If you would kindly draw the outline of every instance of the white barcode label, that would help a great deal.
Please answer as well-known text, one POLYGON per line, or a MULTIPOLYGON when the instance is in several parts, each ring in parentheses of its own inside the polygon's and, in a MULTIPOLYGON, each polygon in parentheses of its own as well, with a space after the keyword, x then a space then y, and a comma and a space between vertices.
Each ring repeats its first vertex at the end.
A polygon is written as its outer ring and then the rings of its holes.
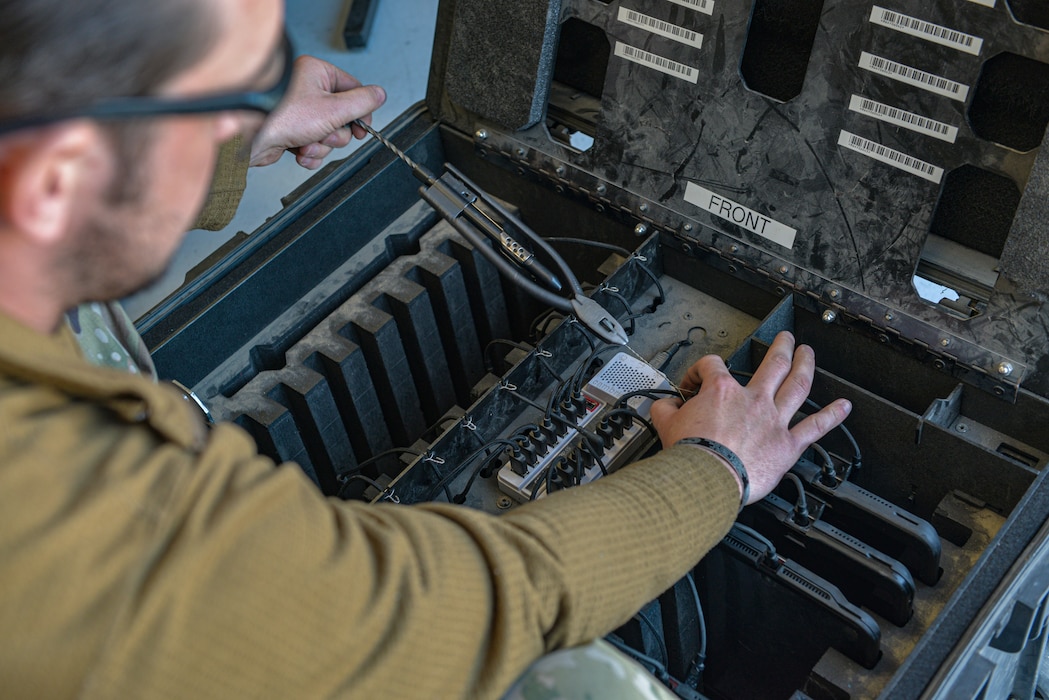
POLYGON ((616 41, 615 55, 633 62, 685 80, 694 84, 698 83, 698 70, 680 63, 616 41))
POLYGON ((850 99, 849 109, 885 122, 952 143, 956 141, 958 133, 958 128, 945 123, 894 107, 854 94, 850 99))
POLYGON ((714 7, 714 0, 668 0, 675 4, 701 12, 708 15, 712 15, 714 7))
POLYGON ((996 0, 969 0, 970 2, 991 8, 995 8, 996 0))
POLYGON ((969 87, 946 78, 925 72, 863 51, 859 63, 860 67, 905 83, 963 102, 967 99, 969 87))
POLYGON ((696 48, 702 48, 703 35, 696 32, 632 10, 620 7, 618 17, 620 22, 649 31, 653 33, 696 48))
POLYGON ((880 7, 875 5, 871 10, 870 23, 893 29, 909 35, 918 37, 974 55, 979 55, 984 39, 880 7))
POLYGON ((737 225, 779 245, 792 249, 796 238, 797 230, 750 209, 740 204, 689 181, 684 196, 684 200, 724 220, 737 225))
POLYGON ((866 155, 878 161, 891 165, 935 183, 939 184, 942 179, 944 170, 939 167, 846 131, 842 130, 839 137, 838 145, 866 155))

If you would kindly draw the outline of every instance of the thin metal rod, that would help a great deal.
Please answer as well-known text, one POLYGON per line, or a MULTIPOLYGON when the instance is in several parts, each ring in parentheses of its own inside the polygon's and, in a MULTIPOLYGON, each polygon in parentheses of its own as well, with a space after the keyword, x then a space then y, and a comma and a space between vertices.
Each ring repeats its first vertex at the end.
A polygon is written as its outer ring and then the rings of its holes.
POLYGON ((391 151, 401 160, 410 167, 414 175, 428 186, 432 186, 436 179, 428 170, 414 161, 401 150, 377 131, 360 119, 358 119, 353 122, 362 128, 383 145, 391 151))

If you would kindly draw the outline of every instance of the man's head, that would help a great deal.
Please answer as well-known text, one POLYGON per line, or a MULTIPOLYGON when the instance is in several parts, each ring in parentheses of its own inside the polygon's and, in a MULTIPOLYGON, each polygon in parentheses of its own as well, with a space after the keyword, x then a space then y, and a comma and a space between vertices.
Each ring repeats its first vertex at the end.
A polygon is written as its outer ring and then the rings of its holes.
POLYGON ((36 327, 55 323, 54 312, 85 300, 119 298, 149 282, 163 270, 205 197, 218 145, 243 128, 250 118, 239 112, 165 116, 133 120, 68 119, 2 134, 2 125, 10 120, 73 114, 105 99, 149 95, 180 99, 266 87, 280 75, 282 0, 76 0, 0 0, 4 20, 0 28, 0 309, 36 327))

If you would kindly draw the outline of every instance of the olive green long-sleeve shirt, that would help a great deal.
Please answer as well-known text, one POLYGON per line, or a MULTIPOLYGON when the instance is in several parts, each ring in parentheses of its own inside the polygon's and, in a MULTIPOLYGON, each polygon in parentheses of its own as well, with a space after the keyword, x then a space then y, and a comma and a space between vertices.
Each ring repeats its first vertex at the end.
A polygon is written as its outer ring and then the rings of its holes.
POLYGON ((370 505, 325 499, 295 465, 277 467, 257 453, 249 436, 230 424, 206 432, 179 395, 139 377, 85 363, 67 329, 46 338, 0 315, 0 656, 0 687, 5 698, 437 698, 498 696, 534 659, 549 650, 603 636, 677 579, 726 533, 738 507, 738 488, 730 471, 703 450, 678 446, 606 478, 496 516, 449 505, 370 505))

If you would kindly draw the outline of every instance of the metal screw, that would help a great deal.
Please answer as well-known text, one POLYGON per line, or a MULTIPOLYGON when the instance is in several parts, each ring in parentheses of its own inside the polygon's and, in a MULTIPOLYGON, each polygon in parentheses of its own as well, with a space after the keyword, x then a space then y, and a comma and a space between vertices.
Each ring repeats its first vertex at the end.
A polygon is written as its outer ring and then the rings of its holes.
POLYGON ((488 132, 484 129, 480 129, 475 132, 476 139, 481 140, 486 140, 488 137, 488 132))
POLYGON ((606 185, 602 183, 597 186, 596 190, 598 194, 603 195, 607 192, 607 187, 606 185))
POLYGON ((523 157, 526 155, 526 149, 522 147, 516 148, 516 152, 518 156, 523 157))
POLYGON ((643 213, 647 212, 649 208, 647 204, 643 203, 639 205, 639 211, 643 213))
POLYGON ((634 230, 635 235, 640 236, 645 236, 648 232, 648 227, 643 223, 638 223, 634 230))
POLYGON ((828 295, 833 299, 838 299, 841 294, 840 290, 836 289, 837 288, 833 288, 828 291, 828 295))
POLYGON ((1012 364, 1008 362, 1004 361, 998 364, 997 369, 998 374, 1004 376, 1008 376, 1012 373, 1014 368, 1012 364))
POLYGON ((968 427, 967 424, 963 423, 958 423, 956 426, 956 430, 961 433, 964 433, 968 431, 968 427))
POLYGON ((778 272, 783 275, 787 274, 788 270, 789 270, 788 266, 784 265, 782 265, 778 268, 778 272))
POLYGON ((560 165, 556 167, 555 171, 558 176, 564 176, 566 171, 565 167, 560 165))
POLYGON ((951 344, 951 339, 949 338, 941 338, 940 341, 940 345, 945 348, 950 346, 951 344))
POLYGON ((693 230, 693 226, 689 223, 685 223, 683 227, 684 231, 689 232, 693 230))
POLYGON ((512 505, 512 501, 507 497, 503 496, 503 497, 499 498, 497 502, 497 507, 500 509, 508 509, 512 505))
POLYGON ((884 317, 887 322, 889 322, 893 321, 895 317, 894 316, 891 312, 887 313, 886 313, 884 317))
POLYGON ((738 253, 739 249, 738 245, 732 244, 729 249, 731 253, 738 253))
POLYGON ((823 322, 827 324, 833 323, 837 319, 837 315, 835 311, 828 309, 823 312, 821 317, 823 322))

